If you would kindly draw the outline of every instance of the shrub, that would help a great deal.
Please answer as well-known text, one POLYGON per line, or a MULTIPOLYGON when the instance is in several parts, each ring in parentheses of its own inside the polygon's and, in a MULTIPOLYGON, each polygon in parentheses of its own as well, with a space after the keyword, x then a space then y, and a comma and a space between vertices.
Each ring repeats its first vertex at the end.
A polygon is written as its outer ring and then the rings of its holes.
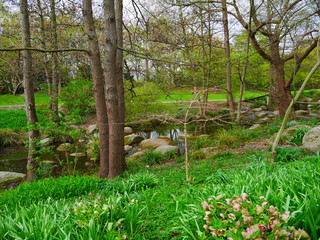
POLYGON ((0 147, 12 144, 22 144, 24 140, 25 134, 21 133, 19 134, 13 130, 11 129, 7 129, 3 128, 5 129, 0 129, 0 147))
POLYGON ((309 130, 310 129, 297 129, 294 133, 292 137, 290 138, 289 143, 297 145, 302 145, 302 140, 304 136, 309 130))
POLYGON ((159 152, 151 151, 153 150, 149 150, 145 152, 141 158, 140 161, 145 164, 150 165, 158 164, 164 161, 165 160, 163 155, 159 152))
POLYGON ((269 204, 266 199, 262 196, 256 199, 252 199, 244 192, 241 197, 235 196, 229 199, 222 199, 222 196, 211 198, 206 202, 201 203, 205 211, 205 215, 204 219, 207 223, 202 227, 205 229, 206 235, 215 237, 216 238, 226 238, 230 240, 235 239, 310 239, 308 234, 301 229, 297 230, 293 227, 288 227, 287 223, 290 213, 288 210, 283 214, 280 213, 277 208, 269 204))
POLYGON ((299 148, 292 148, 278 147, 276 150, 275 161, 278 162, 289 162, 297 160, 304 156, 304 154, 303 149, 299 148))
POLYGON ((79 117, 88 116, 95 112, 93 93, 92 86, 92 82, 85 80, 74 81, 70 82, 68 86, 62 89, 60 98, 63 103, 63 107, 68 110, 69 114, 70 122, 71 120, 82 121, 79 117))
POLYGON ((189 152, 190 159, 195 160, 200 160, 205 158, 206 156, 205 152, 204 151, 200 149, 200 150, 193 151, 189 152))
POLYGON ((192 148, 196 150, 200 150, 199 149, 212 146, 213 142, 209 137, 210 136, 203 136, 195 140, 192 144, 192 148))

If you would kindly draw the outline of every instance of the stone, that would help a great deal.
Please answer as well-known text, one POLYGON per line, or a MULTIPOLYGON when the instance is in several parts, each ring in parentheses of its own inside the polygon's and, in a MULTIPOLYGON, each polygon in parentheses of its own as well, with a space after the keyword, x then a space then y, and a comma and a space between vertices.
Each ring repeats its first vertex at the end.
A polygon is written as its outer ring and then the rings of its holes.
POLYGON ((155 149, 154 152, 159 152, 164 155, 168 152, 173 152, 177 153, 179 152, 179 148, 177 146, 167 145, 163 145, 165 146, 160 146, 155 149))
POLYGON ((125 145, 130 145, 137 144, 144 140, 145 139, 141 136, 136 134, 131 134, 124 137, 124 139, 125 145))
POLYGON ((54 165, 58 164, 58 162, 54 160, 42 160, 41 162, 48 165, 54 165))
POLYGON ((294 120, 289 122, 288 121, 288 125, 293 125, 291 126, 296 125, 298 124, 298 122, 294 120))
POLYGON ((51 141, 50 138, 45 138, 41 140, 40 141, 41 145, 44 146, 48 146, 49 145, 51 141))
POLYGON ((124 147, 124 151, 127 152, 131 150, 132 150, 133 147, 129 145, 125 145, 124 147))
POLYGON ((85 166, 88 167, 93 167, 95 163, 94 161, 87 161, 86 163, 85 161, 85 166))
POLYGON ((144 155, 145 151, 144 149, 144 151, 140 151, 133 154, 127 158, 126 157, 126 161, 131 162, 137 162, 138 158, 139 159, 144 155))
POLYGON ((254 130, 262 128, 261 127, 261 125, 259 124, 255 124, 253 125, 248 129, 250 130, 254 130))
POLYGON ((280 114, 278 110, 276 111, 275 111, 272 113, 276 116, 279 116, 280 114))
POLYGON ((98 129, 97 125, 95 124, 91 125, 87 128, 88 133, 91 134, 95 131, 99 130, 98 129))
POLYGON ((320 116, 318 113, 311 113, 308 115, 315 118, 319 118, 320 116))
POLYGON ((141 142, 140 143, 140 147, 143 149, 155 149, 161 146, 168 145, 173 145, 173 143, 168 137, 161 136, 154 138, 146 139, 141 142))
POLYGON ((125 135, 129 135, 133 133, 133 129, 130 127, 124 127, 124 133, 125 135))
POLYGON ((276 116, 272 113, 267 116, 270 120, 271 119, 276 118, 274 117, 276 116))
POLYGON ((303 115, 301 116, 305 115, 308 115, 309 113, 309 111, 305 110, 299 110, 295 111, 296 115, 303 115))
POLYGON ((70 156, 75 157, 85 157, 86 155, 86 154, 81 152, 77 152, 75 153, 71 153, 70 156))
POLYGON ((250 111, 254 112, 260 112, 264 110, 260 107, 259 108, 255 108, 250 111))
POLYGON ((313 152, 314 153, 318 151, 320 151, 320 126, 313 128, 310 130, 304 135, 302 143, 303 143, 302 147, 309 152, 313 152))
POLYGON ((268 112, 260 112, 256 114, 256 117, 261 118, 262 118, 268 115, 268 112))
POLYGON ((0 186, 8 185, 8 184, 20 182, 25 180, 26 178, 26 174, 13 172, 0 171, 0 186))
POLYGON ((267 117, 265 117, 259 120, 261 121, 259 122, 263 123, 267 123, 269 120, 269 118, 267 117))
POLYGON ((267 110, 269 108, 267 106, 263 105, 260 107, 262 110, 267 110))
POLYGON ((70 143, 64 143, 60 145, 59 145, 57 149, 55 150, 62 152, 69 151, 72 146, 70 143))

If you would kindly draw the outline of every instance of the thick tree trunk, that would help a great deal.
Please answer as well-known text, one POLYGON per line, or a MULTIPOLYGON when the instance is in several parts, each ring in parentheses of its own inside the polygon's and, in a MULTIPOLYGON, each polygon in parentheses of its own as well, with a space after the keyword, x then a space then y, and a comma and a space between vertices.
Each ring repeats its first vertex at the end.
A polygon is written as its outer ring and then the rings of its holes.
MULTIPOLYGON (((25 50, 22 51, 23 55, 23 81, 25 97, 26 112, 27 118, 28 123, 30 126, 28 133, 28 139, 29 143, 28 148, 27 176, 28 181, 34 180, 36 176, 37 164, 35 160, 36 154, 35 155, 36 146, 36 142, 39 136, 39 130, 37 130, 35 125, 38 121, 36 113, 35 105, 34 92, 32 78, 32 60, 31 51, 25 50)), ((29 16, 27 0, 20 0, 20 10, 21 18, 22 34, 23 48, 30 48, 31 44, 29 16)))
MULTIPOLYGON (((124 129, 125 117, 125 99, 124 94, 123 71, 123 67, 124 63, 123 58, 123 50, 122 52, 123 44, 123 29, 122 25, 123 13, 123 0, 115 0, 115 12, 116 20, 117 42, 118 49, 117 50, 116 69, 117 87, 119 103, 119 122, 121 126, 122 124, 121 128, 124 129)), ((119 136, 119 140, 123 140, 122 141, 120 145, 124 146, 124 132, 123 130, 118 134, 122 134, 119 136)), ((121 159, 125 159, 125 155, 124 148, 121 148, 119 154, 121 155, 121 159)), ((121 161, 122 165, 123 172, 126 168, 125 161, 123 160, 121 161)))
POLYGON ((107 104, 108 113, 109 121, 109 172, 108 177, 113 178, 119 175, 123 172, 124 161, 124 157, 122 153, 124 146, 122 145, 123 141, 123 124, 120 120, 119 107, 119 102, 118 89, 116 69, 117 53, 117 34, 116 27, 115 8, 115 4, 114 0, 104 0, 103 5, 104 9, 105 27, 105 43, 106 53, 104 65, 104 73, 107 91, 106 90, 107 104))
POLYGON ((90 66, 93 79, 94 87, 94 92, 95 104, 97 119, 97 123, 99 131, 100 160, 100 167, 99 176, 103 178, 108 177, 109 165, 109 131, 107 111, 105 95, 105 91, 104 78, 100 55, 99 45, 95 28, 92 9, 92 0, 82 0, 83 6, 83 11, 85 31, 88 36, 89 48, 90 52, 89 54, 90 62, 90 66))
POLYGON ((232 91, 232 85, 231 70, 231 66, 230 47, 229 37, 228 18, 226 0, 222 0, 222 9, 223 17, 224 37, 225 56, 226 60, 226 82, 227 98, 229 107, 231 114, 235 114, 235 105, 233 96, 232 91))
MULTIPOLYGON (((51 102, 51 106, 53 113, 53 118, 54 122, 58 124, 59 122, 58 106, 59 90, 59 86, 58 65, 58 57, 57 52, 53 52, 55 53, 52 53, 52 89, 51 102)), ((57 28, 56 13, 55 0, 50 0, 51 21, 52 29, 52 47, 53 51, 58 49, 58 45, 57 28)))

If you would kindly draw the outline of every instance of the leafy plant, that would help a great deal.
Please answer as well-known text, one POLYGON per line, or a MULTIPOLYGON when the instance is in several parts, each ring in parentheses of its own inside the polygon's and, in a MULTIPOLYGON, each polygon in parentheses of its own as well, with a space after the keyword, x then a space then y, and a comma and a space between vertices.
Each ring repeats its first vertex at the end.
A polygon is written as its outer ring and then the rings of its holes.
POLYGON ((163 157, 162 153, 153 151, 151 150, 147 150, 143 155, 140 160, 141 162, 148 165, 152 165, 160 163, 164 161, 164 155, 163 157))
POLYGON ((226 238, 230 240, 235 239, 279 239, 283 238, 288 239, 310 239, 308 234, 301 229, 297 230, 293 227, 289 227, 287 223, 290 213, 288 210, 283 214, 280 213, 277 208, 267 202, 266 198, 262 196, 255 199, 250 197, 244 192, 241 197, 234 196, 233 198, 222 199, 222 196, 210 198, 206 201, 202 203, 203 208, 205 211, 205 215, 204 219, 206 223, 203 227, 205 230, 207 236, 212 236, 217 239, 224 239, 226 238))
POLYGON ((212 146, 213 142, 209 137, 210 136, 201 136, 201 137, 193 141, 192 146, 193 149, 198 150, 202 148, 208 147, 212 146))
POLYGON ((310 129, 297 129, 294 133, 292 137, 290 138, 289 143, 297 145, 302 145, 302 140, 304 136, 309 130, 310 129))
POLYGON ((276 150, 275 161, 284 162, 288 162, 297 160, 302 157, 303 157, 304 154, 303 149, 299 148, 292 148, 278 147, 276 150))

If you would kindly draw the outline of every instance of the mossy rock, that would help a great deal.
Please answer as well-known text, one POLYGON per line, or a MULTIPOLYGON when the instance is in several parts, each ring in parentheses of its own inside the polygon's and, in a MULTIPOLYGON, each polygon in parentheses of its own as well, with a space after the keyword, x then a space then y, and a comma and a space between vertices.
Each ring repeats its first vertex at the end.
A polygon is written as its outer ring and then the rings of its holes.
POLYGON ((173 145, 173 142, 167 137, 163 136, 159 136, 159 137, 147 139, 142 141, 140 144, 140 147, 143 149, 155 149, 161 146, 169 145, 173 145))

